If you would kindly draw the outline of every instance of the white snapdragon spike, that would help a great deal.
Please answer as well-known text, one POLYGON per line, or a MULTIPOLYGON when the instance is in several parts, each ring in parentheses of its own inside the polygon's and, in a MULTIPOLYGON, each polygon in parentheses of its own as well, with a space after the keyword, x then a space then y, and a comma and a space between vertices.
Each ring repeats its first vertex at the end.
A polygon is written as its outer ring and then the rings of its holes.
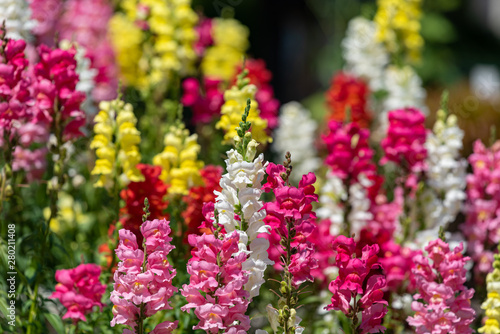
POLYGON ((279 125, 274 134, 273 150, 282 160, 288 150, 290 152, 294 162, 294 172, 290 176, 293 181, 298 183, 302 175, 315 171, 319 168, 321 161, 317 156, 317 150, 314 145, 315 135, 317 124, 311 117, 309 111, 303 107, 300 103, 294 101, 283 105, 280 110, 279 125))
POLYGON ((362 228, 366 226, 369 221, 373 219, 373 214, 369 211, 371 203, 367 195, 367 190, 363 185, 359 183, 355 183, 349 187, 349 197, 350 211, 348 216, 348 220, 350 225, 350 232, 359 235, 362 228))
POLYGON ((462 204, 466 197, 465 191, 466 183, 466 173, 467 163, 465 159, 461 158, 460 151, 462 148, 463 131, 457 126, 457 118, 453 115, 446 117, 441 109, 438 113, 438 119, 434 125, 433 132, 428 135, 425 145, 428 154, 427 159, 428 170, 427 171, 427 193, 431 193, 427 197, 423 202, 425 207, 424 211, 428 214, 426 218, 426 226, 430 228, 437 227, 441 227, 446 228, 449 223, 453 222, 462 208, 462 204))
POLYGON ((268 257, 269 241, 263 238, 258 238, 259 233, 268 233, 270 228, 263 220, 266 216, 266 212, 262 209, 263 203, 259 200, 262 194, 261 185, 265 172, 265 165, 262 153, 254 159, 256 144, 253 139, 246 154, 251 162, 244 160, 243 156, 234 150, 228 151, 226 163, 228 172, 222 176, 220 183, 222 190, 214 193, 217 195, 215 206, 219 215, 219 223, 224 226, 227 233, 235 231, 240 235, 239 246, 239 251, 248 254, 248 258, 242 265, 243 269, 249 271, 249 279, 244 289, 249 291, 251 298, 259 295, 260 286, 265 282, 264 273, 267 266, 274 264, 268 257), (239 214, 239 219, 235 219, 235 214, 239 214))
POLYGON ((344 209, 342 203, 348 199, 348 194, 342 180, 333 174, 329 173, 325 182, 320 192, 319 199, 320 208, 316 210, 317 216, 321 219, 328 219, 331 221, 330 230, 330 235, 339 235, 342 231, 344 220, 344 209))
POLYGON ((36 21, 31 19, 31 11, 26 0, 0 0, 0 25, 4 20, 7 32, 6 35, 7 38, 29 40, 32 38, 30 31, 36 26, 36 21))
POLYGON ((412 67, 407 65, 403 67, 391 66, 387 67, 384 72, 384 88, 387 92, 387 96, 384 100, 378 115, 378 127, 372 134, 373 140, 379 140, 385 136, 388 128, 388 112, 409 107, 417 108, 427 116, 428 114, 428 109, 425 104, 426 92, 422 85, 422 81, 412 67))
POLYGON ((384 68, 389 64, 389 55, 383 44, 378 42, 376 37, 377 27, 375 23, 362 17, 356 17, 349 22, 345 37, 342 42, 343 52, 344 58, 346 62, 345 70, 351 73, 355 76, 364 78, 369 84, 371 90, 376 91, 384 88, 384 68))

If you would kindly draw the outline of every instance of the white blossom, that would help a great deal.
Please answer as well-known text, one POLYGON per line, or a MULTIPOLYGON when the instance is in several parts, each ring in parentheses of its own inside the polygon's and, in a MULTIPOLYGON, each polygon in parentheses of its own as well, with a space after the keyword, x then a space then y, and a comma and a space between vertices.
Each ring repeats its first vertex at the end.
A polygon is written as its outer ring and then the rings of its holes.
POLYGON ((426 214, 426 227, 432 228, 438 226, 445 228, 450 223, 454 221, 461 208, 466 195, 464 190, 466 186, 466 171, 467 163, 465 159, 461 158, 460 153, 462 146, 463 131, 457 125, 457 120, 455 116, 451 115, 446 118, 443 111, 438 111, 438 119, 435 124, 432 132, 428 134, 425 146, 427 150, 427 161, 428 169, 426 173, 427 179, 427 187, 424 202, 424 211, 426 214))
POLYGON ((373 214, 369 211, 371 203, 367 195, 367 190, 363 185, 359 183, 354 183, 349 188, 349 201, 350 209, 349 214, 347 218, 349 222, 350 226, 350 233, 354 233, 358 235, 363 227, 366 226, 369 221, 373 219, 373 214))
POLYGON ((369 84, 371 90, 374 91, 384 88, 383 77, 384 69, 389 62, 389 55, 383 44, 377 41, 376 35, 377 31, 377 27, 375 23, 362 17, 356 17, 349 22, 345 37, 342 42, 343 52, 344 58, 346 62, 345 69, 348 72, 358 77, 364 78, 369 84))
MULTIPOLYGON (((219 222, 225 229, 228 234, 236 230, 239 235, 239 251, 248 254, 247 260, 242 264, 242 268, 250 273, 245 288, 249 293, 251 298, 259 295, 260 286, 264 283, 264 272, 267 266, 274 264, 268 257, 269 241, 263 238, 258 238, 259 233, 268 233, 270 227, 263 222, 266 213, 260 200, 262 194, 261 185, 265 172, 265 166, 262 154, 250 162, 244 160, 241 154, 233 150, 227 151, 228 159, 226 159, 227 173, 222 176, 220 183, 221 191, 215 191, 216 197, 215 208, 218 212, 219 222), (235 219, 235 214, 239 214, 240 220, 235 219)), ((250 150, 256 145, 251 141, 250 150)), ((247 152, 247 156, 253 157, 251 153, 247 152)))
POLYGON ((317 151, 314 145, 315 135, 317 124, 310 116, 310 112, 297 102, 289 102, 281 107, 279 122, 279 126, 275 131, 274 136, 273 151, 283 160, 286 152, 289 151, 291 154, 294 172, 290 175, 294 182, 299 182, 303 174, 316 171, 322 162, 317 156, 317 151))
POLYGON ((31 11, 26 0, 0 0, 0 23, 5 21, 6 31, 7 29, 6 38, 29 40, 31 39, 31 34, 30 32, 35 26, 37 22, 31 19, 31 11))

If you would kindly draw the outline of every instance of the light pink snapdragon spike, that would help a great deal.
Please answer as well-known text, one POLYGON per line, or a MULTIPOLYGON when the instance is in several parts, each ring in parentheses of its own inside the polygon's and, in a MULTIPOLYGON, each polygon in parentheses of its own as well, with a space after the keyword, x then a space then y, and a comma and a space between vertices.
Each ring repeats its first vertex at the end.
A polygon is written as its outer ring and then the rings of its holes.
POLYGON ((440 239, 430 242, 425 249, 428 253, 428 258, 420 254, 413 258, 417 266, 411 270, 415 277, 418 291, 414 296, 414 301, 411 308, 416 312, 414 316, 407 319, 408 323, 415 328, 417 334, 429 333, 442 334, 463 334, 474 333, 469 326, 474 320, 475 312, 471 307, 471 301, 475 290, 464 287, 466 279, 466 273, 465 264, 471 259, 462 255, 463 248, 462 243, 451 251, 448 244, 440 239), (429 259, 433 262, 430 265, 429 259))
MULTIPOLYGON (((110 298, 113 303, 113 318, 111 322, 111 327, 119 324, 128 325, 133 329, 127 333, 142 333, 142 321, 161 310, 172 309, 168 300, 178 289, 172 285, 172 279, 176 276, 176 271, 168 261, 167 256, 174 247, 170 243, 172 239, 169 235, 171 231, 168 220, 145 221, 141 226, 141 232, 144 238, 143 249, 139 248, 135 234, 128 230, 122 228, 119 232, 120 241, 116 251, 117 256, 120 261, 114 275, 114 289, 110 298)), ((177 327, 177 321, 173 322, 166 321, 157 325, 153 333, 169 333, 177 327)))
MULTIPOLYGON (((476 261, 475 271, 484 275, 490 271, 493 261, 493 256, 496 246, 500 241, 500 202, 500 141, 498 141, 490 148, 486 148, 482 142, 479 140, 474 143, 474 152, 469 158, 469 162, 472 167, 472 174, 467 175, 467 199, 466 210, 467 216, 465 224, 463 227, 464 235, 468 236, 468 251, 475 263, 476 261)), ((476 279, 484 280, 484 276, 480 276, 476 279)))
POLYGON ((213 235, 204 234, 200 236, 192 234, 187 238, 193 248, 192 253, 193 257, 188 262, 187 270, 190 275, 190 283, 183 286, 181 293, 189 302, 180 309, 188 312, 191 308, 200 321, 193 329, 200 329, 208 333, 220 333, 220 329, 224 333, 246 333, 250 328, 250 321, 249 316, 245 315, 250 299, 250 293, 243 288, 248 280, 248 272, 241 268, 247 257, 245 253, 238 250, 239 235, 235 230, 233 233, 222 235, 217 232, 213 235))
POLYGON ((59 299, 62 304, 68 309, 62 319, 70 318, 76 321, 85 321, 87 320, 85 315, 91 312, 94 306, 98 306, 102 310, 103 305, 101 302, 102 297, 106 289, 105 285, 100 283, 99 279, 101 272, 101 268, 95 264, 82 264, 72 269, 64 269, 56 271, 55 277, 58 282, 53 293, 49 298, 52 299, 59 299))

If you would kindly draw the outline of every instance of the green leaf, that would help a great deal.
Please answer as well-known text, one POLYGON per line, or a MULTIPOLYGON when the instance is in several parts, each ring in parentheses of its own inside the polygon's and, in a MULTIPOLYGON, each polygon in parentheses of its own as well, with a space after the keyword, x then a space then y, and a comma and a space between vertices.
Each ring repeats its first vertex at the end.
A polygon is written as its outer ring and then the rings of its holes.
POLYGON ((44 315, 45 317, 54 329, 58 334, 64 334, 64 325, 61 318, 57 315, 51 313, 47 313, 44 315))

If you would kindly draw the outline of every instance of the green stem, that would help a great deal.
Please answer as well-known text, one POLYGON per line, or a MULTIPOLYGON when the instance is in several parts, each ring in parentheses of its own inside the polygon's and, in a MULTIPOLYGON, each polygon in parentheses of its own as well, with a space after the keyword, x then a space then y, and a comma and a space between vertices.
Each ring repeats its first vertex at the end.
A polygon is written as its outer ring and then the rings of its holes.
POLYGON ((30 308, 29 319, 28 325, 27 334, 31 334, 34 333, 34 320, 36 316, 36 310, 37 306, 36 301, 37 303, 39 285, 38 282, 38 278, 35 285, 34 296, 32 299, 32 303, 30 308))

